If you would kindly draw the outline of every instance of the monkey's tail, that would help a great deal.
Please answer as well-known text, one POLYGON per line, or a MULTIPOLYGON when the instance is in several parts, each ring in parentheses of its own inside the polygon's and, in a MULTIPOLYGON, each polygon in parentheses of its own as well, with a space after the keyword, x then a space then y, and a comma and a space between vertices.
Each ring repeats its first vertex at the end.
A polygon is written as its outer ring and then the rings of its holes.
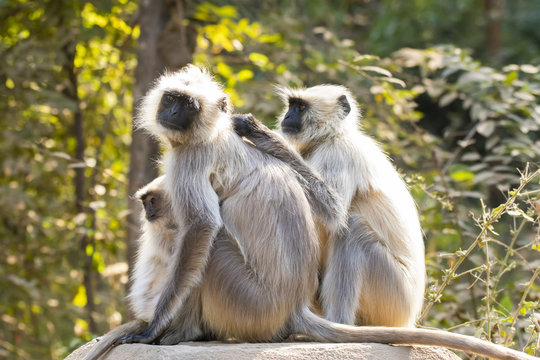
POLYGON ((434 330, 411 328, 356 326, 352 326, 335 323, 324 319, 312 312, 309 308, 305 307, 295 316, 293 328, 294 332, 306 335, 320 342, 356 342, 394 344, 428 345, 439 346, 496 359, 521 360, 527 360, 540 359, 524 353, 469 336, 452 333, 439 330, 434 330))
POLYGON ((135 320, 119 326, 113 330, 101 337, 95 345, 91 348, 90 352, 86 355, 85 360, 96 360, 98 359, 113 346, 116 340, 125 335, 133 333, 137 333, 145 329, 147 325, 146 321, 140 320, 135 320))

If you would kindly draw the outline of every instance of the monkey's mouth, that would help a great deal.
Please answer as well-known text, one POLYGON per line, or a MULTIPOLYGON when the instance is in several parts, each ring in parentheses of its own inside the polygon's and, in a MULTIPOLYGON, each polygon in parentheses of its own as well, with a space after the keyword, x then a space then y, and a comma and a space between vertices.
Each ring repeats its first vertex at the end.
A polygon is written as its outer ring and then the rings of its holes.
POLYGON ((293 135, 297 134, 301 131, 301 127, 299 126, 291 125, 287 125, 283 126, 283 124, 281 128, 284 133, 285 133, 293 135))
POLYGON ((165 128, 170 130, 183 131, 187 130, 189 126, 189 124, 180 124, 176 122, 168 121, 164 120, 160 120, 159 123, 159 124, 165 128))
POLYGON ((146 218, 149 222, 153 222, 159 219, 160 217, 160 215, 158 214, 148 214, 147 213, 146 218))

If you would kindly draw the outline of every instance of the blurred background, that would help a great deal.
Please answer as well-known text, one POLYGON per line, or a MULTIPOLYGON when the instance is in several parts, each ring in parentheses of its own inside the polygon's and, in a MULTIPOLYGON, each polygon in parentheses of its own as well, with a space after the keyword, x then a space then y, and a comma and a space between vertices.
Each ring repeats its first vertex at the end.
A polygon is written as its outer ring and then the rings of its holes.
POLYGON ((208 67, 225 86, 238 112, 251 112, 271 127, 282 108, 272 85, 310 86, 322 83, 342 84, 352 89, 363 111, 362 128, 382 145, 406 180, 418 204, 425 236, 428 283, 424 311, 417 325, 473 335, 539 355, 540 310, 539 159, 540 149, 540 0, 438 1, 434 0, 246 1, 119 0, 85 1, 53 0, 0 0, 0 358, 35 359, 58 359, 97 335, 101 335, 131 317, 124 299, 129 282, 129 269, 137 246, 139 206, 129 195, 158 175, 159 146, 140 131, 132 132, 132 116, 138 100, 163 69, 176 69, 190 62, 208 67))

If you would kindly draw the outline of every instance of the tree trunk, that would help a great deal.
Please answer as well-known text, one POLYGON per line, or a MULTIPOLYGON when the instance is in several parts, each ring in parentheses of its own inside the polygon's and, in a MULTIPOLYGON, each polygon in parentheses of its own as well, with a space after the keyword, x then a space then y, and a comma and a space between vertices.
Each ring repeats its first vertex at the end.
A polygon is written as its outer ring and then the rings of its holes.
POLYGON ((501 45, 501 29, 502 25, 503 5, 503 0, 485 0, 485 10, 487 21, 485 37, 487 51, 490 56, 497 56, 499 53, 501 45))
MULTIPOLYGON (((167 69, 173 70, 184 66, 192 60, 194 34, 183 26, 184 8, 181 0, 172 1, 168 0, 139 0, 139 17, 140 33, 138 53, 138 62, 135 74, 134 99, 134 117, 137 111, 137 107, 142 97, 149 89, 153 80, 167 69)), ((129 172, 128 197, 129 214, 127 218, 127 252, 130 276, 130 281, 137 247, 137 239, 140 235, 140 224, 139 220, 140 206, 137 199, 133 199, 133 194, 140 188, 152 180, 158 175, 157 160, 159 156, 159 148, 157 143, 142 131, 134 129, 132 134, 131 157, 129 172)))
MULTIPOLYGON (((64 90, 64 94, 74 102, 75 108, 73 115, 73 123, 72 134, 75 139, 76 143, 74 158, 79 162, 79 166, 75 168, 74 189, 75 187, 75 209, 78 214, 85 213, 90 214, 92 221, 91 229, 93 229, 95 224, 94 216, 91 209, 86 207, 87 197, 85 171, 84 160, 84 156, 86 145, 84 131, 83 117, 78 94, 78 81, 74 66, 75 54, 75 44, 71 42, 66 42, 62 47, 66 60, 63 69, 67 76, 69 85, 64 90)), ((81 257, 82 257, 83 284, 85 288, 87 301, 85 308, 90 332, 97 333, 97 324, 94 318, 95 307, 94 296, 94 285, 92 268, 93 260, 93 252, 95 248, 94 238, 84 230, 80 240, 81 257), (91 254, 87 254, 86 249, 89 244, 93 249, 91 254)))

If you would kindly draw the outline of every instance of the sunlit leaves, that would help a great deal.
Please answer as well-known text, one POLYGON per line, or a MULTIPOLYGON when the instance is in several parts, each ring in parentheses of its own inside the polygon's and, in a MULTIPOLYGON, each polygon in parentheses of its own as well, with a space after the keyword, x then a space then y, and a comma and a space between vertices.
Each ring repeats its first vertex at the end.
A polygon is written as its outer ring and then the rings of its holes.
POLYGON ((286 71, 286 67, 282 65, 278 66, 267 56, 259 51, 261 45, 279 47, 283 45, 283 38, 281 34, 272 32, 268 28, 264 29, 259 23, 240 16, 237 8, 228 5, 220 7, 205 1, 196 7, 194 18, 204 23, 199 28, 197 40, 198 50, 194 56, 194 62, 209 65, 212 71, 220 76, 221 80, 226 84, 226 90, 230 95, 233 105, 240 107, 246 104, 246 99, 239 95, 238 90, 255 78, 257 73, 275 70, 281 74, 286 71), (231 63, 227 59, 237 59, 231 63))
POLYGON ((253 78, 254 74, 253 71, 245 69, 238 71, 237 77, 240 82, 244 82, 253 78))
POLYGON ((83 26, 90 28, 94 26, 98 26, 102 28, 106 26, 108 22, 106 16, 103 16, 98 13, 96 7, 90 3, 86 3, 81 13, 81 15, 83 22, 83 26))
MULTIPOLYGON (((77 2, 11 2, 9 7, 0 7, 0 14, 11 13, 0 25, 0 85, 5 101, 1 102, 3 140, 0 144, 0 206, 10 209, 8 217, 1 217, 0 235, 4 240, 0 248, 8 255, 9 268, 0 268, 0 279, 6 270, 11 274, 10 292, 0 294, 0 313, 14 315, 21 323, 2 328, 0 337, 15 338, 13 334, 23 331, 25 335, 18 340, 15 347, 27 350, 16 353, 18 358, 60 358, 66 355, 52 348, 70 351, 67 347, 75 336, 89 336, 88 325, 74 322, 76 317, 84 318, 88 315, 82 308, 88 303, 84 289, 81 269, 87 255, 91 256, 92 271, 100 271, 121 251, 125 225, 122 213, 126 206, 125 177, 131 126, 132 83, 135 60, 132 41, 139 31, 130 27, 137 5, 123 1, 81 3, 77 2), (73 182, 74 168, 85 168, 87 186, 83 214, 75 211, 73 182), (75 140, 72 135, 73 116, 79 109, 83 118, 86 152, 83 159, 74 159, 75 140), (91 236, 96 242, 81 248, 81 238, 91 236), (74 65, 76 89, 67 70, 74 65), (72 98, 74 89, 80 99, 72 98), (100 204, 92 213, 94 204, 100 204), (76 57, 71 61, 71 51, 76 57)), ((108 299, 105 308, 121 309, 120 298, 110 297, 111 285, 121 295, 122 289, 119 285, 102 283, 100 287, 108 299)), ((99 300, 103 295, 98 291, 93 297, 99 300)), ((8 284, 0 281, 2 287, 8 284)))
POLYGON ((237 17, 237 9, 233 6, 223 6, 219 7, 209 2, 205 2, 204 4, 198 5, 196 13, 194 14, 194 18, 204 21, 213 22, 221 20, 223 18, 233 18, 237 17))
MULTIPOLYGON (((235 7, 231 6, 225 6, 219 7, 205 1, 202 5, 198 5, 194 17, 198 20, 204 21, 209 23, 201 28, 198 44, 202 49, 210 49, 211 53, 215 54, 219 54, 224 51, 228 52, 239 51, 243 50, 245 41, 249 39, 257 39, 262 36, 260 24, 252 22, 245 18, 237 19, 237 12, 235 7)), ((263 42, 276 42, 280 40, 279 35, 268 34, 264 34, 263 42)))
POLYGON ((77 292, 72 301, 75 306, 82 307, 86 306, 87 302, 86 290, 84 286, 80 285, 77 288, 77 292))
POLYGON ((249 58, 251 62, 252 62, 259 67, 263 69, 268 68, 269 64, 269 60, 268 57, 263 54, 254 52, 253 52, 249 54, 249 58))
POLYGON ((79 318, 75 320, 75 324, 73 328, 73 332, 78 336, 83 336, 88 334, 88 322, 80 318, 79 318))
POLYGON ((450 175, 454 180, 462 182, 469 182, 469 183, 473 181, 475 177, 474 173, 470 171, 468 167, 464 165, 453 165, 450 171, 450 175))

